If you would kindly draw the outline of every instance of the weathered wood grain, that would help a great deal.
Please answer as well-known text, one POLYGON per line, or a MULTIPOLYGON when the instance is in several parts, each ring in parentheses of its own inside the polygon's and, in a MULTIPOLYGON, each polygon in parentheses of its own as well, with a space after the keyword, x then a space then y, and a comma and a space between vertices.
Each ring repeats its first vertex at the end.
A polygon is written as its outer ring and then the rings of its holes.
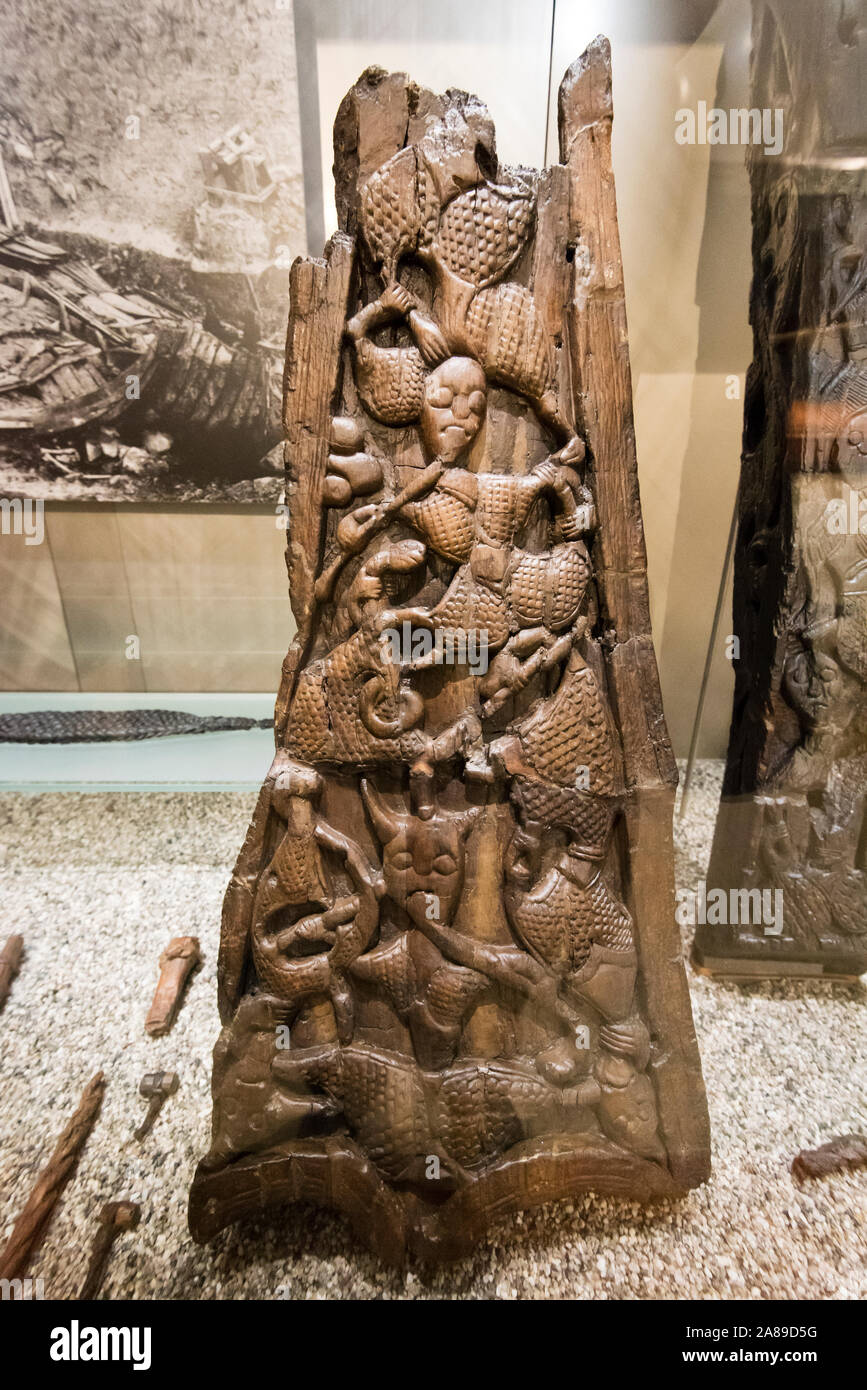
POLYGON ((707 1114, 674 913, 671 820, 675 777, 653 653, 636 465, 626 324, 610 152, 610 52, 599 40, 565 78, 561 99, 564 162, 540 173, 498 165, 492 120, 478 99, 457 90, 436 97, 401 75, 368 68, 341 104, 335 128, 335 181, 341 229, 322 261, 295 264, 287 354, 286 411, 290 581, 299 634, 286 660, 276 722, 278 749, 225 901, 219 970, 223 1032, 215 1050, 213 1139, 190 1193, 190 1230, 199 1241, 271 1202, 308 1200, 338 1208, 384 1260, 461 1258, 505 1215, 587 1190, 650 1200, 678 1195, 708 1176, 707 1114), (484 655, 417 655, 417 638, 484 638, 484 655))

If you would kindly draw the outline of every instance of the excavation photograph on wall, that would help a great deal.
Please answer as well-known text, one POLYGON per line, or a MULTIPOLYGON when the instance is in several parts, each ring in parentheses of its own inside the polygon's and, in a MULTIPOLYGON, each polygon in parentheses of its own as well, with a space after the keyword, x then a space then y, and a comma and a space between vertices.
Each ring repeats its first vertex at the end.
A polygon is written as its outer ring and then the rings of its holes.
POLYGON ((269 0, 239 7, 166 2, 149 6, 89 0, 72 21, 63 8, 12 3, 4 17, 3 96, 0 100, 0 299, 3 326, 0 350, 0 487, 4 496, 101 502, 278 501, 282 468, 280 407, 289 265, 305 244, 296 78, 284 65, 292 56, 292 16, 269 0), (113 72, 117 85, 96 76, 113 72))
POLYGON ((268 1339, 260 1306, 294 1301, 591 1302, 626 1371, 688 1364, 801 1364, 849 1374, 855 1306, 867 1295, 867 1012, 867 7, 864 0, 442 0, 87 0, 75 8, 10 0, 0 17, 0 1005, 0 1293, 35 1364, 66 1375, 72 1362, 243 1375, 268 1339))

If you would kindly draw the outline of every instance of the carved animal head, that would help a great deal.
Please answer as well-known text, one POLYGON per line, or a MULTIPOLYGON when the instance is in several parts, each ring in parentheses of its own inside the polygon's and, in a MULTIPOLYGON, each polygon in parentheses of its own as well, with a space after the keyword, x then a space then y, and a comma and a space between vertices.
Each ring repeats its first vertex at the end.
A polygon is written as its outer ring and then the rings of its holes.
POLYGON ((450 923, 457 908, 463 886, 465 865, 465 843, 481 811, 477 807, 463 812, 445 812, 435 804, 429 783, 421 785, 417 779, 411 786, 412 811, 395 811, 388 807, 370 783, 362 778, 361 786, 366 807, 383 850, 383 873, 388 896, 418 924, 426 920, 435 920, 443 926, 450 923))
POLYGON ((446 111, 430 119, 424 136, 417 142, 398 151, 368 177, 360 192, 360 226, 375 263, 380 266, 384 285, 395 280, 402 257, 422 253, 438 223, 442 207, 463 191, 497 176, 497 162, 494 127, 486 108, 476 98, 450 91, 446 111))
POLYGON ((450 103, 443 115, 432 121, 417 147, 436 186, 441 207, 453 196, 490 178, 496 177, 497 163, 494 125, 484 104, 474 97, 450 91, 447 95, 450 103))
POLYGON ((279 754, 273 784, 271 803, 273 810, 287 822, 291 832, 302 833, 312 828, 316 820, 316 807, 322 792, 322 778, 314 768, 294 760, 283 754, 279 754))

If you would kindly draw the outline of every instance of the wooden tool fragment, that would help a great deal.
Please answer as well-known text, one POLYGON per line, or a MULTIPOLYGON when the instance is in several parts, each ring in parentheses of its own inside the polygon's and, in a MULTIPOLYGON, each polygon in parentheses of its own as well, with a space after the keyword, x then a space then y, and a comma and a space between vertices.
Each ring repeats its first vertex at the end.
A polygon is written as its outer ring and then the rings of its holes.
POLYGON ((94 1240, 88 1272, 78 1297, 79 1301, 95 1299, 101 1287, 113 1243, 123 1231, 133 1229, 140 1223, 141 1207, 136 1203, 128 1201, 117 1201, 104 1204, 99 1217, 100 1225, 94 1240))
POLYGON ((160 957, 160 977, 145 1024, 145 1031, 152 1036, 161 1036, 170 1030, 179 1009, 186 981, 200 959, 199 939, 191 936, 173 937, 160 957))
POLYGON ((0 1257, 0 1279, 14 1278, 24 1274, 32 1254, 44 1234, 63 1189, 73 1174, 78 1159, 97 1117, 105 1089, 105 1080, 102 1072, 98 1072, 86 1086, 78 1107, 60 1137, 50 1160, 41 1173, 0 1257))
POLYGON ((0 1010, 2 1010, 10 991, 12 981, 18 972, 23 952, 23 936, 14 933, 8 937, 0 953, 0 1010))
POLYGON ((797 1180, 826 1176, 833 1173, 853 1170, 867 1165, 867 1137, 859 1132, 836 1137, 815 1150, 802 1150, 792 1159, 791 1172, 797 1180))
POLYGON ((150 1131, 163 1102, 178 1089, 179 1081, 177 1072, 160 1071, 146 1074, 141 1080, 139 1090, 141 1095, 150 1101, 144 1121, 133 1134, 137 1141, 142 1141, 150 1131))

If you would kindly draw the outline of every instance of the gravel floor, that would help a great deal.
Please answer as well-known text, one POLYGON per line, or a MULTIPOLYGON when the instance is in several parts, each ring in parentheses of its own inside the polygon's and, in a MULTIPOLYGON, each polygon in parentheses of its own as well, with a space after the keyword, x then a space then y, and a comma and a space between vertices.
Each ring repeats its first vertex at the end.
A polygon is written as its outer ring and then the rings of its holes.
MULTIPOLYGON (((103 1292, 109 1297, 723 1298, 857 1299, 866 1293, 865 1172, 796 1187, 787 1170, 794 1151, 867 1124, 864 1111, 866 1018, 863 986, 810 983, 719 985, 689 974, 711 1112, 714 1174, 710 1183, 684 1200, 646 1211, 631 1203, 586 1198, 510 1219, 470 1260, 436 1271, 412 1267, 404 1276, 383 1268, 357 1245, 339 1217, 301 1207, 226 1232, 205 1249, 193 1246, 186 1232, 186 1195, 197 1159, 208 1147, 210 1052, 217 1033, 215 978, 221 897, 254 800, 246 794, 49 795, 0 797, 1 935, 22 931, 28 952, 0 1022, 0 1242, 4 1239, 89 1076, 102 1067, 109 1083, 101 1116, 30 1273, 43 1279, 46 1298, 70 1297, 78 1290, 101 1202, 126 1196, 143 1204, 143 1223, 117 1243, 103 1292), (205 955, 173 1031, 164 1039, 148 1040, 141 1025, 156 981, 156 960, 170 935, 197 933, 205 955), (136 1091, 143 1072, 156 1068, 177 1069, 182 1083, 142 1146, 130 1138, 146 1106, 136 1091)), ((705 872, 722 764, 700 763, 687 820, 677 825, 679 883, 692 888, 705 872)))

